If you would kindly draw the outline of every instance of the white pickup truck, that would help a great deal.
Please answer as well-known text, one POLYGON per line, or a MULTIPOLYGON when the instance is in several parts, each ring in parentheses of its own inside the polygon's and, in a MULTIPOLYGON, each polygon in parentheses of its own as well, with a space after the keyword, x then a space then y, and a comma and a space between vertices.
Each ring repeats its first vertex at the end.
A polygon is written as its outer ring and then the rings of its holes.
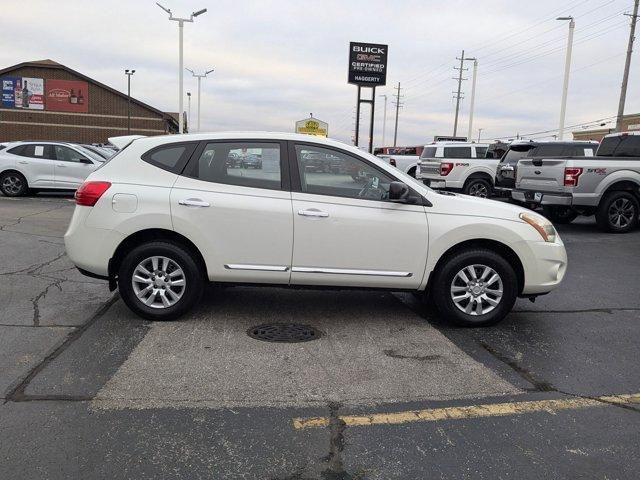
POLYGON ((397 168, 403 172, 415 178, 416 174, 417 163, 419 159, 424 147, 420 146, 415 147, 385 147, 377 148, 373 153, 387 163, 397 168))
POLYGON ((436 142, 425 147, 419 159, 416 171, 416 178, 421 180, 432 188, 458 190, 469 195, 486 198, 491 196, 496 169, 499 159, 485 157, 489 145, 484 143, 450 142, 436 142))
POLYGON ((626 132, 606 135, 593 157, 544 157, 520 159, 518 163, 515 190, 512 191, 512 199, 534 206, 542 205, 546 217, 556 223, 569 223, 579 215, 595 215, 598 226, 605 231, 616 233, 627 233, 638 225, 640 210, 640 132, 626 132))

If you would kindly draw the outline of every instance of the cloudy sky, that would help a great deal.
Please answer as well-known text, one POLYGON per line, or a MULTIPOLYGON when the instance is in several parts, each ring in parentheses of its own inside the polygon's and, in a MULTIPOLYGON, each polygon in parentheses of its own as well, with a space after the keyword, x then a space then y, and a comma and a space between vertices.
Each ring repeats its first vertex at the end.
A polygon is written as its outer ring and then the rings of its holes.
MULTIPOLYGON (((434 135, 452 134, 455 103, 451 96, 456 87, 454 67, 461 50, 479 60, 474 137, 482 127, 482 137, 488 139, 557 129, 568 23, 554 20, 557 16, 572 15, 576 18, 575 42, 567 111, 567 125, 583 124, 616 115, 630 20, 621 14, 632 10, 633 0, 466 0, 396 0, 252 1, 242 0, 162 0, 178 17, 206 7, 208 12, 185 26, 185 66, 198 71, 214 68, 215 72, 202 84, 202 130, 293 130, 294 122, 310 114, 328 122, 331 137, 351 142, 355 113, 356 87, 347 84, 348 43, 354 41, 389 44, 388 84, 376 93, 388 96, 386 143, 391 144, 393 133, 393 87, 401 81, 404 107, 400 110, 398 144, 417 144, 432 140, 434 135)), ((0 26, 0 66, 4 67, 25 61, 50 58, 120 90, 126 91, 125 67, 137 69, 131 86, 134 97, 166 111, 177 111, 177 24, 150 0, 56 0, 29 0, 3 4, 0 26)), ((640 112, 640 60, 637 45, 632 64, 626 113, 640 112)), ((471 79, 464 83, 459 132, 467 133, 471 79)), ((377 97, 375 143, 382 143, 383 98, 377 97)), ((361 144, 366 142, 369 109, 363 106, 361 144)), ((195 93, 196 81, 185 75, 185 89, 195 93)), ((192 107, 192 124, 195 120, 195 101, 192 107)))

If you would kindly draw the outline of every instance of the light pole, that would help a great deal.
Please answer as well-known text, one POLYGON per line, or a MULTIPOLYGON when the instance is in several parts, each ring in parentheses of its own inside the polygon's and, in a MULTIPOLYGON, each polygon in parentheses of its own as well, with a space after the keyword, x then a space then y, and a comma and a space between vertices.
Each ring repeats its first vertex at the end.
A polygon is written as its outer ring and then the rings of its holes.
POLYGON ((191 125, 191 92, 186 92, 186 93, 188 100, 188 108, 187 123, 188 125, 187 132, 191 125))
POLYGON ((381 95, 379 96, 384 98, 383 121, 382 138, 382 148, 386 145, 385 141, 386 131, 386 127, 387 107, 387 100, 388 96, 385 94, 386 95, 381 95))
POLYGON ((565 17, 558 17, 557 20, 565 21, 569 20, 569 29, 566 54, 564 78, 562 95, 560 116, 558 137, 559 141, 563 139, 565 119, 567 97, 571 62, 571 58, 575 23, 573 16, 567 16, 565 17))
POLYGON ((473 70, 472 87, 470 103, 469 124, 468 129, 468 133, 467 137, 470 141, 472 137, 473 125, 474 110, 475 96, 476 86, 477 72, 478 62, 476 58, 469 58, 466 60, 473 60, 473 70))
POLYGON ((193 22, 194 18, 206 12, 207 8, 192 13, 189 18, 184 18, 174 17, 170 9, 168 9, 156 2, 157 5, 169 14, 169 21, 178 21, 179 31, 179 88, 178 94, 179 104, 178 108, 179 126, 179 134, 183 133, 184 126, 183 111, 183 32, 183 26, 184 22, 193 22))
POLYGON ((124 69, 127 76, 127 103, 128 101, 127 108, 127 132, 130 136, 131 130, 131 97, 130 93, 131 85, 131 77, 135 72, 135 70, 124 69))
POLYGON ((190 72, 192 76, 197 78, 198 93, 197 102, 197 132, 200 132, 200 124, 201 114, 200 116, 201 108, 201 79, 206 77, 210 73, 214 72, 214 69, 209 70, 202 74, 197 74, 192 70, 187 68, 186 70, 190 72))

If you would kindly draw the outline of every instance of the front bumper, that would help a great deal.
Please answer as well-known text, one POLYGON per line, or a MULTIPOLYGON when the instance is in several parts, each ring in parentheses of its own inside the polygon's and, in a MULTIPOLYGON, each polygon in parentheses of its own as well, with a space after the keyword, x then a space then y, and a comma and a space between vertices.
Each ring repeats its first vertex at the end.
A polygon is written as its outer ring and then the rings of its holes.
POLYGON ((540 241, 533 242, 529 241, 520 242, 519 249, 520 256, 523 263, 525 276, 522 296, 530 296, 548 293, 560 284, 565 276, 568 263, 566 251, 564 245, 560 239, 555 243, 540 241))
POLYGON ((543 205, 548 205, 571 206, 573 203, 573 195, 554 192, 545 192, 541 191, 539 192, 531 190, 520 190, 516 189, 511 192, 511 196, 515 200, 526 203, 531 203, 543 205))

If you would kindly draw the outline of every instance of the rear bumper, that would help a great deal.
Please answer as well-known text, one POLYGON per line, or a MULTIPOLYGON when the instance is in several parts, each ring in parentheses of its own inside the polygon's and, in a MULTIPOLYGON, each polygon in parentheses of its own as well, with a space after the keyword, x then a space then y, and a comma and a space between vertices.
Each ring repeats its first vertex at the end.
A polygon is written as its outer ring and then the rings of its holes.
POLYGON ((419 177, 423 182, 426 185, 433 189, 459 189, 463 186, 462 182, 453 181, 442 178, 438 178, 436 179, 424 176, 419 177))
POLYGON ((543 205, 550 205, 571 206, 573 203, 573 194, 565 194, 554 192, 537 192, 530 190, 519 190, 517 189, 510 192, 513 199, 521 202, 532 203, 543 205))

